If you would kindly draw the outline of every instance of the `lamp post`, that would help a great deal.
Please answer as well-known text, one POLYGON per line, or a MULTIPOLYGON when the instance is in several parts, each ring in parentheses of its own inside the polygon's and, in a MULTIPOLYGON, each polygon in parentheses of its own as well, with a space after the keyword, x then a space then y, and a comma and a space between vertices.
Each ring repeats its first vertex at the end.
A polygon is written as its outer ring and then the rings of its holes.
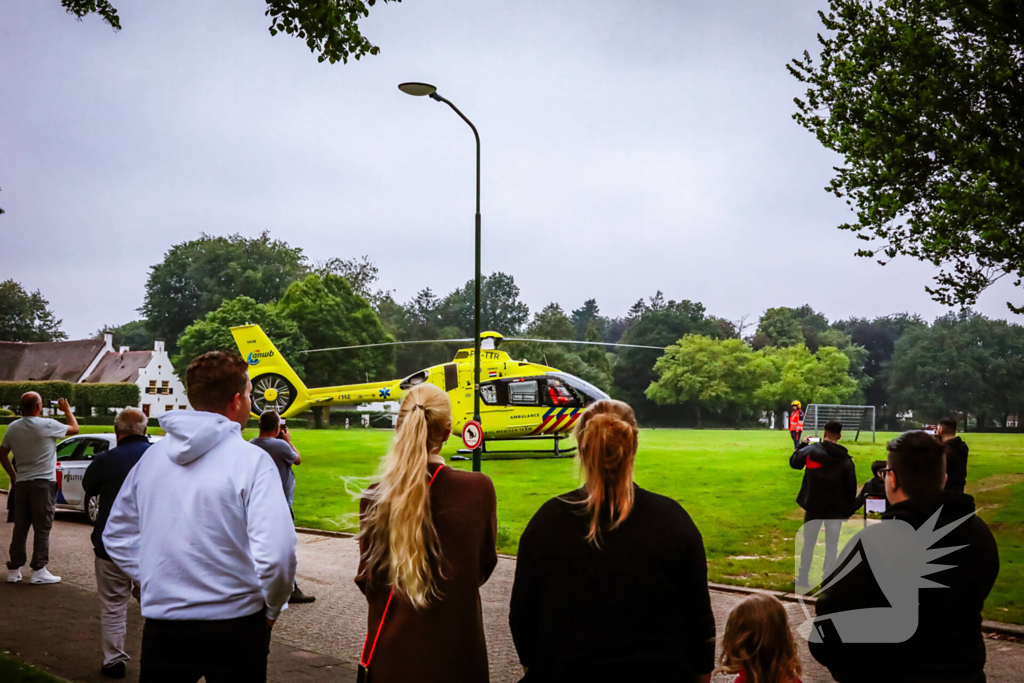
MULTIPOLYGON (((438 94, 435 86, 423 83, 409 82, 398 85, 400 91, 413 96, 428 96, 436 101, 446 103, 472 129, 476 143, 476 202, 475 225, 474 329, 474 407, 473 420, 481 424, 480 408, 480 379, 481 369, 480 348, 481 280, 481 223, 480 200, 480 137, 474 124, 451 102, 438 94)), ((481 445, 473 449, 473 472, 481 471, 481 445)))

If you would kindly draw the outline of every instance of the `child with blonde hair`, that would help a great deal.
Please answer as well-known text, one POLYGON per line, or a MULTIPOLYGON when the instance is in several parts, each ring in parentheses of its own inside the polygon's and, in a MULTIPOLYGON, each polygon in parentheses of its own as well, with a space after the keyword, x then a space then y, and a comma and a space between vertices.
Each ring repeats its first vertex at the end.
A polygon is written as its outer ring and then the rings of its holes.
POLYGON ((756 594, 746 599, 734 608, 728 618, 722 645, 719 672, 738 675, 733 683, 800 683, 801 664, 785 608, 779 600, 767 594, 756 594))

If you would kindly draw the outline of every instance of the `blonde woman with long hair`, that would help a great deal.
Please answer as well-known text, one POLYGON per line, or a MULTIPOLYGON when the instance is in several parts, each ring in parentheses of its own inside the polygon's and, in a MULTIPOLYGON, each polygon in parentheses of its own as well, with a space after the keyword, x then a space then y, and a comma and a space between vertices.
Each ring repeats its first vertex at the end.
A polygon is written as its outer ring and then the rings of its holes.
POLYGON ((493 486, 488 476, 449 468, 439 453, 452 432, 451 404, 447 394, 432 384, 421 384, 410 391, 401 402, 393 447, 383 461, 378 482, 365 491, 360 505, 360 562, 356 582, 368 600, 368 630, 360 661, 373 683, 451 681, 488 681, 488 664, 479 590, 496 566, 496 500, 493 486))
POLYGON ((676 501, 641 488, 632 481, 639 434, 633 410, 621 401, 601 400, 589 407, 576 425, 577 457, 585 486, 547 501, 532 519, 521 537, 509 618, 514 642, 526 674, 525 681, 606 680, 709 681, 714 666, 715 627, 708 589, 706 559, 702 538, 692 520, 676 501))

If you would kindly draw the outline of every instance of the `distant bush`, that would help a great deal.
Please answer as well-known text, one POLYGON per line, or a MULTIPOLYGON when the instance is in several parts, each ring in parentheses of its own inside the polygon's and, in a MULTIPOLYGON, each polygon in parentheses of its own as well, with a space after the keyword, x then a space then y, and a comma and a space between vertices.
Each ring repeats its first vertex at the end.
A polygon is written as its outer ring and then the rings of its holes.
POLYGON ((65 398, 73 403, 73 384, 65 381, 37 381, 35 382, 0 382, 0 406, 8 406, 15 407, 19 406, 21 397, 26 392, 34 391, 40 394, 44 406, 48 406, 51 401, 55 401, 60 398, 65 398))

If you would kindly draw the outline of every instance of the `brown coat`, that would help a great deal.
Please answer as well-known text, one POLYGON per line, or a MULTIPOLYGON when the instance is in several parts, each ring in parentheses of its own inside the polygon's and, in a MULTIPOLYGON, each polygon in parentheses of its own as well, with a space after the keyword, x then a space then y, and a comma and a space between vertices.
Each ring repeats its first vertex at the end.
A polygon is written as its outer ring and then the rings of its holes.
MULTIPOLYGON (((391 602, 369 669, 372 683, 454 681, 467 683, 486 682, 489 678, 479 587, 487 581, 496 565, 496 498, 492 482, 486 475, 466 472, 446 467, 436 477, 430 489, 430 504, 444 559, 443 576, 437 583, 441 596, 424 609, 416 610, 406 598, 397 592, 391 602)), ((368 600, 368 655, 390 592, 386 575, 367 578, 362 558, 355 581, 368 600)), ((361 502, 361 517, 365 512, 368 501, 364 496, 361 502)), ((431 476, 438 466, 432 464, 428 466, 431 476)), ((365 540, 360 550, 365 552, 365 540)))

